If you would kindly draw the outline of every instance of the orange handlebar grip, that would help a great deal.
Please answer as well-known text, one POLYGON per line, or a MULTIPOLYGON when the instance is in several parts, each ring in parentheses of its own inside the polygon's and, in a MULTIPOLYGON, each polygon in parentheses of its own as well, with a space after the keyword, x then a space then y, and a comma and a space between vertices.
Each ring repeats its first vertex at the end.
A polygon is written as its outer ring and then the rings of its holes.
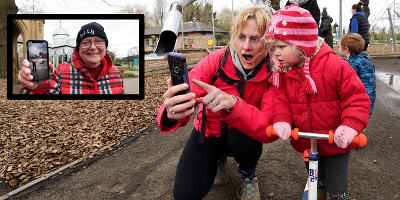
MULTIPOLYGON (((354 144, 358 144, 361 147, 365 147, 367 144, 367 137, 362 133, 358 134, 360 135, 355 136, 352 142, 350 143, 354 144)), ((334 140, 334 133, 331 131, 329 131, 329 138, 328 142, 329 144, 333 144, 334 140)))
POLYGON ((271 125, 267 127, 266 130, 266 135, 270 138, 273 136, 278 136, 275 132, 272 125, 271 125))
POLYGON ((365 147, 367 144, 367 137, 363 134, 361 133, 357 136, 355 136, 352 142, 352 144, 357 144, 361 147, 365 147))
POLYGON ((297 141, 298 139, 298 134, 299 130, 300 129, 296 128, 292 130, 291 131, 291 138, 292 138, 297 141))
POLYGON ((328 142, 329 144, 333 144, 334 140, 334 133, 331 131, 329 131, 329 138, 328 142))

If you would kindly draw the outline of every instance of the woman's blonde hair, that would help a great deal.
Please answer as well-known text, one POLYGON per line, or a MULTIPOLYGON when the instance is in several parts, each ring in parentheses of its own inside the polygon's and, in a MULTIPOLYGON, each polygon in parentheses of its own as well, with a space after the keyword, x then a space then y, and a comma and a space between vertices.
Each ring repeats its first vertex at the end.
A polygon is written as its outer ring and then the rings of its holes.
MULTIPOLYGON (((247 24, 247 20, 250 19, 255 19, 257 24, 257 29, 260 33, 264 39, 270 24, 270 20, 271 14, 266 8, 262 7, 250 7, 243 10, 238 14, 235 16, 231 24, 231 38, 230 43, 229 45, 231 50, 233 50, 237 51, 234 46, 235 43, 238 38, 239 34, 240 34, 247 24)), ((268 52, 268 48, 264 48, 264 49, 259 55, 263 55, 263 58, 267 56, 268 52)), ((263 42, 265 46, 266 44, 262 41, 260 42, 263 42)))

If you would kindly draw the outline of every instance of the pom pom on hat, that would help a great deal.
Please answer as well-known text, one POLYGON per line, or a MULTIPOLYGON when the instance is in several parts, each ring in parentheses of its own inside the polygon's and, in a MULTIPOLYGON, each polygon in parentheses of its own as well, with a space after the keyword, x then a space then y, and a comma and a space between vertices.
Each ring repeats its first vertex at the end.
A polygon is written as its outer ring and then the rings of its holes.
MULTIPOLYGON (((307 80, 307 92, 315 94, 317 90, 315 83, 310 75, 309 68, 310 58, 313 54, 317 48, 318 34, 318 26, 315 21, 311 14, 306 10, 298 6, 293 4, 293 5, 285 7, 275 12, 272 17, 270 25, 267 32, 266 39, 270 39, 271 38, 280 40, 290 44, 302 50, 306 57, 302 70, 307 80)), ((282 66, 280 65, 275 73, 272 77, 272 81, 275 86, 279 87, 279 75, 282 71, 282 66)))

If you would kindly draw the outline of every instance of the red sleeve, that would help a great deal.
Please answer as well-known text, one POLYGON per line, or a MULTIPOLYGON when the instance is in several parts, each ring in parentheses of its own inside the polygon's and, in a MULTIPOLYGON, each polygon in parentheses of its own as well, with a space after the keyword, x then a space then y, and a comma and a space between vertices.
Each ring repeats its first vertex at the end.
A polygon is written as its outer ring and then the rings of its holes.
MULTIPOLYGON (((198 63, 196 65, 189 73, 189 80, 195 79, 203 82, 208 84, 212 84, 212 80, 214 76, 216 70, 215 66, 216 66, 215 61, 216 59, 221 60, 217 57, 221 54, 216 52, 211 54, 210 54, 203 59, 198 63)), ((165 113, 166 115, 164 103, 159 109, 157 117, 157 122, 159 126, 159 130, 163 133, 169 133, 174 131, 180 127, 186 126, 190 119, 190 116, 189 116, 177 121, 179 122, 176 125, 172 127, 163 126, 162 120, 165 113)), ((203 96, 207 95, 207 92, 190 81, 190 86, 191 92, 195 93, 197 98, 203 96)), ((193 106, 195 107, 198 105, 197 103, 193 106)))
POLYGON ((254 106, 246 103, 242 98, 236 97, 237 101, 234 107, 230 113, 225 112, 221 112, 220 118, 225 122, 235 128, 244 133, 251 138, 260 142, 265 143, 270 143, 278 139, 280 137, 274 137, 270 138, 266 136, 266 129, 272 122, 272 100, 274 95, 276 91, 275 87, 269 87, 267 91, 263 95, 261 105, 261 110, 254 106))
POLYGON ((370 99, 365 88, 365 87, 360 79, 352 68, 346 61, 342 60, 340 73, 338 77, 338 91, 340 98, 341 103, 340 106, 342 111, 342 115, 341 117, 342 121, 342 125, 350 127, 361 133, 368 124, 369 120, 369 112, 371 104, 370 99))
POLYGON ((165 133, 170 133, 174 131, 180 127, 181 127, 185 126, 188 122, 190 118, 190 116, 187 117, 177 121, 176 125, 172 127, 163 126, 162 121, 164 114, 166 115, 165 108, 164 104, 163 103, 159 109, 156 121, 158 122, 160 132, 165 133))

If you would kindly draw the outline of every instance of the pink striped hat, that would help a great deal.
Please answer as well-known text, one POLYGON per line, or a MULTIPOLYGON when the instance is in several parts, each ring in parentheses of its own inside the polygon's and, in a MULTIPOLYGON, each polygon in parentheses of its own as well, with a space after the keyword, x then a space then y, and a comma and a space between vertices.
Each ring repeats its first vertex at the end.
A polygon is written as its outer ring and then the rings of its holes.
MULTIPOLYGON (((318 27, 314 19, 310 13, 306 10, 294 4, 277 11, 273 14, 270 25, 267 32, 266 39, 272 38, 281 40, 295 46, 303 51, 306 57, 306 61, 302 68, 303 73, 307 79, 307 89, 308 93, 316 93, 317 91, 315 84, 313 80, 310 75, 309 68, 310 58, 313 54, 317 48, 318 34, 318 27)), ((281 64, 273 76, 273 84, 279 87, 279 74, 282 70, 281 64)))

